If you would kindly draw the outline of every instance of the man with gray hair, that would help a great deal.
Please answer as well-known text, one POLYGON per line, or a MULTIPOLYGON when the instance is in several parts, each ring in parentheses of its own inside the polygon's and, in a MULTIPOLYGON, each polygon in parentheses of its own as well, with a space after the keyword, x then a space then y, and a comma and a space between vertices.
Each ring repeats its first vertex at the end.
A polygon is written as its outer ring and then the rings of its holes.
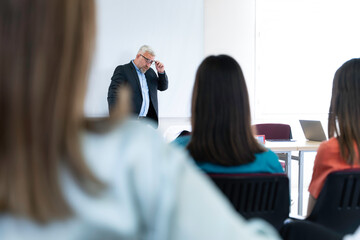
POLYGON ((130 87, 132 91, 132 109, 134 114, 140 118, 147 118, 155 121, 155 127, 158 127, 158 105, 157 90, 163 91, 168 88, 168 80, 164 66, 160 61, 156 60, 154 51, 148 45, 143 45, 139 50, 134 60, 130 61, 128 64, 117 66, 112 77, 108 92, 108 102, 110 115, 116 104, 119 85, 126 85, 130 87), (150 67, 154 64, 158 74, 150 67))

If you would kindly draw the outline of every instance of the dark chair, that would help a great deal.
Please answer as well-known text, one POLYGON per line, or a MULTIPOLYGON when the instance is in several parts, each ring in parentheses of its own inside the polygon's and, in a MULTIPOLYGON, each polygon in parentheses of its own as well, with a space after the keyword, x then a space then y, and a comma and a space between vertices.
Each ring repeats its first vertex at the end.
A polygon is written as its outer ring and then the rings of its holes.
POLYGON ((284 220, 289 216, 290 201, 289 190, 289 182, 288 177, 284 174, 272 174, 268 173, 260 174, 218 174, 208 173, 210 177, 214 182, 228 198, 238 212, 247 219, 256 217, 261 218, 267 221, 279 230, 283 224, 284 220))
POLYGON ((329 240, 340 240, 344 238, 344 234, 340 234, 334 231, 319 224, 314 223, 309 221, 302 220, 300 221, 293 221, 284 225, 280 231, 281 236, 285 240, 320 240, 324 239, 329 240))
POLYGON ((187 130, 182 130, 184 131, 181 131, 179 135, 178 134, 177 138, 180 137, 187 136, 191 135, 191 132, 187 130))
POLYGON ((256 124, 254 125, 256 133, 256 134, 261 135, 265 135, 265 139, 276 140, 291 140, 292 138, 291 128, 290 125, 286 124, 274 123, 264 123, 262 124, 256 124))
POLYGON ((353 233, 360 224, 360 168, 332 172, 328 176, 313 209, 311 213, 306 220, 318 223, 339 233, 344 234, 353 233))
MULTIPOLYGON (((268 140, 284 140, 284 141, 293 139, 292 138, 292 134, 290 125, 286 124, 276 123, 265 123, 261 124, 257 124, 253 125, 255 131, 257 135, 265 135, 265 139, 268 140)), ((277 153, 279 159, 283 161, 287 161, 287 154, 285 153, 277 153)), ((292 154, 291 159, 299 161, 299 156, 295 156, 293 155, 292 154)), ((285 166, 282 163, 283 167, 285 166)))

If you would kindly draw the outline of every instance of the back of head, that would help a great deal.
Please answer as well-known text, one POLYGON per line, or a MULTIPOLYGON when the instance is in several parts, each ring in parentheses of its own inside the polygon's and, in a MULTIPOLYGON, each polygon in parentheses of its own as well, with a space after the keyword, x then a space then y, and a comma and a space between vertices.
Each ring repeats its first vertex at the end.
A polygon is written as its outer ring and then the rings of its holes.
POLYGON ((142 45, 144 46, 141 46, 138 52, 138 54, 140 54, 149 53, 150 55, 155 56, 155 52, 154 51, 151 47, 147 45, 142 45))
POLYGON ((83 125, 83 105, 86 87, 87 72, 93 44, 95 15, 94 2, 90 0, 9 0, 0 2, 0 133, 0 212, 7 212, 44 222, 56 218, 61 218, 69 216, 71 212, 60 190, 58 170, 59 165, 67 166, 81 184, 88 180, 97 182, 84 163, 80 150, 79 135, 83 125))
POLYGON ((197 161, 211 162, 228 166, 251 162, 255 158, 254 153, 263 151, 263 148, 258 144, 253 135, 251 128, 251 121, 248 92, 242 71, 238 63, 232 57, 225 55, 209 56, 201 63, 197 71, 193 92, 192 103, 192 136, 191 141, 188 146, 189 151, 197 161))
POLYGON ((352 164, 359 161, 359 157, 357 152, 360 146, 360 126, 359 122, 360 116, 360 58, 352 59, 346 62, 339 68, 335 74, 333 82, 332 97, 329 112, 328 134, 330 138, 335 136, 338 138, 342 155, 347 162, 347 163, 352 164), (357 149, 353 148, 356 143, 357 149))

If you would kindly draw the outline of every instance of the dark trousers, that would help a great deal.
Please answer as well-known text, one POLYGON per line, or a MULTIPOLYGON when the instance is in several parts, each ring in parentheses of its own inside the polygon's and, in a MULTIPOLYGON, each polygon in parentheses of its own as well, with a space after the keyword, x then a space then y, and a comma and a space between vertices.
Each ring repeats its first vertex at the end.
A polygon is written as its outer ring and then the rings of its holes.
POLYGON ((150 103, 150 104, 147 115, 144 117, 138 117, 139 120, 142 120, 146 119, 146 120, 151 122, 151 124, 150 125, 156 129, 158 128, 158 119, 154 108, 151 102, 150 103))

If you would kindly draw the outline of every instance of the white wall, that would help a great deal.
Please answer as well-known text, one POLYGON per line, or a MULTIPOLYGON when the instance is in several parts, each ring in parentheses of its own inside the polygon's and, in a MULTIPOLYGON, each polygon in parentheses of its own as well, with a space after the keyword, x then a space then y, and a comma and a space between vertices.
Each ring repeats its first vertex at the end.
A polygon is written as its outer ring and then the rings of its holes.
POLYGON ((204 27, 205 31, 204 36, 205 55, 218 54, 227 54, 235 58, 239 63, 243 71, 247 84, 250 99, 251 109, 254 109, 254 100, 255 62, 255 0, 204 0, 204 18, 205 23, 204 27))
POLYGON ((357 30, 360 22, 358 15, 360 4, 359 0, 319 0, 315 1, 309 0, 256 0, 256 14, 257 34, 256 51, 257 66, 255 86, 256 90, 255 119, 260 122, 269 121, 278 121, 290 123, 297 139, 303 136, 298 119, 313 119, 322 120, 325 130, 327 127, 328 110, 330 103, 332 84, 335 71, 346 61, 355 57, 359 57, 360 51, 360 31, 357 30))
MULTIPOLYGON (((277 80, 265 78, 266 74, 255 67, 257 62, 259 68, 267 67, 272 70, 271 64, 276 64, 277 60, 261 60, 262 49, 276 55, 267 40, 264 49, 259 44, 260 34, 269 33, 273 40, 277 38, 276 27, 284 25, 288 19, 277 19, 276 16, 284 16, 288 13, 297 16, 296 26, 303 24, 302 14, 308 15, 307 6, 293 10, 288 9, 289 0, 185 0, 181 1, 169 0, 155 0, 148 4, 140 0, 127 1, 123 0, 98 0, 98 26, 97 43, 85 108, 86 116, 103 116, 108 114, 107 105, 107 92, 111 77, 116 66, 128 62, 133 59, 140 45, 145 43, 151 45, 157 53, 157 58, 164 62, 169 78, 169 89, 164 92, 159 92, 160 124, 165 130, 168 126, 185 123, 189 124, 191 94, 196 70, 203 58, 211 54, 228 54, 234 57, 240 64, 244 73, 249 92, 253 121, 279 121, 286 118, 286 114, 279 113, 275 115, 267 112, 271 109, 265 106, 267 102, 256 84, 273 83, 277 80), (263 16, 259 13, 273 12, 273 18, 262 18, 266 22, 271 23, 274 30, 266 30, 263 25, 258 25, 263 16), (257 9, 259 3, 265 3, 270 7, 276 3, 276 7, 257 9)), ((358 37, 356 13, 357 7, 352 7, 358 0, 330 1, 322 1, 323 4, 312 4, 313 1, 291 0, 299 4, 305 2, 311 5, 310 12, 319 17, 319 31, 313 29, 308 33, 302 33, 304 40, 308 34, 310 43, 316 41, 327 58, 341 56, 340 60, 335 65, 331 65, 332 73, 345 58, 349 58, 352 52, 343 50, 349 43, 358 42, 358 37), (341 13, 345 13, 346 18, 339 19, 345 21, 345 25, 338 25, 334 17, 341 13), (335 37, 340 42, 342 36, 346 36, 345 43, 328 44, 335 37), (324 12, 329 17, 331 21, 324 20, 324 12), (325 11, 330 6, 336 6, 330 11, 325 11), (326 35, 322 36, 325 30, 326 35)), ((314 55, 298 48, 294 44, 295 50, 300 54, 305 52, 310 56, 314 55)), ((358 47, 353 49, 354 57, 359 56, 358 47)), ((285 33, 282 37, 290 36, 288 29, 279 33, 285 33)), ((292 109, 294 118, 298 118, 296 109, 292 109)), ((294 89, 290 89, 286 84, 289 96, 294 89)), ((310 116, 301 111, 301 115, 305 117, 310 116)), ((331 87, 325 86, 324 91, 328 91, 331 87)), ((280 48, 283 54, 287 54, 286 50, 280 48)), ((292 29, 290 33, 296 33, 297 29, 292 29)), ((291 104, 291 98, 284 103, 291 104)), ((308 109, 302 105, 300 109, 308 109)), ((308 70, 300 68, 300 71, 308 70)))
POLYGON ((184 0, 180 1, 170 0, 156 0, 149 2, 138 0, 97 0, 97 41, 93 65, 91 69, 89 86, 85 104, 85 115, 90 116, 108 116, 107 93, 111 77, 116 66, 127 63, 134 58, 140 46, 146 44, 151 45, 157 54, 156 58, 164 63, 169 79, 169 89, 164 92, 159 92, 159 103, 160 117, 190 117, 190 98, 196 69, 203 57, 203 0, 184 0))
POLYGON ((248 87, 251 105, 253 123, 262 122, 282 122, 291 124, 296 138, 303 138, 298 119, 322 119, 325 129, 333 76, 337 68, 345 61, 354 57, 359 57, 360 49, 360 33, 357 29, 360 22, 357 12, 360 6, 359 0, 223 0, 205 0, 204 4, 205 30, 204 39, 205 55, 225 53, 232 55, 240 64, 244 72, 248 87))

